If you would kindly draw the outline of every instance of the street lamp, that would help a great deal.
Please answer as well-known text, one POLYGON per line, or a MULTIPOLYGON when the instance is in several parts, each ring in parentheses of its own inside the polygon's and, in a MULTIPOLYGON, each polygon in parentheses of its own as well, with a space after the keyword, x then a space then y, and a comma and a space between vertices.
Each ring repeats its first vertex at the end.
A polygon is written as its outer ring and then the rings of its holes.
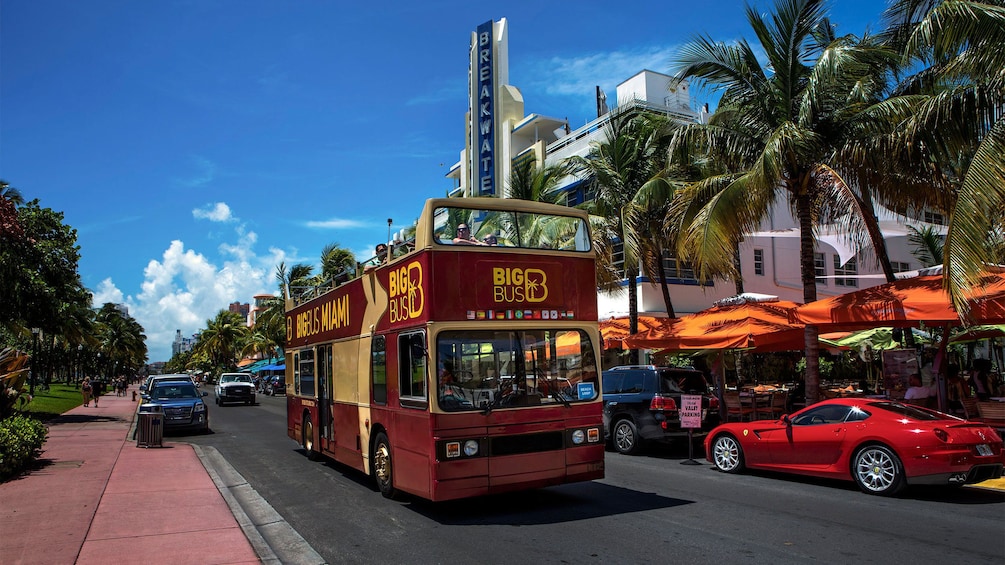
POLYGON ((37 341, 41 330, 37 327, 32 327, 31 330, 33 337, 32 353, 30 371, 30 386, 29 395, 34 397, 34 391, 36 379, 36 373, 35 369, 37 352, 37 341))

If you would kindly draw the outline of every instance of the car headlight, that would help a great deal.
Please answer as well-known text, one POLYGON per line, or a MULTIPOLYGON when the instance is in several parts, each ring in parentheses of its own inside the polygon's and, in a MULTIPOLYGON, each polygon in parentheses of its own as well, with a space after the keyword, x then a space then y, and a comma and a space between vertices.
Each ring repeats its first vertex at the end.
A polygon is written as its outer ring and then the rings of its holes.
POLYGON ((465 441, 464 446, 464 454, 470 457, 478 454, 479 446, 478 441, 472 439, 465 441))
POLYGON ((200 403, 195 404, 193 410, 195 412, 205 412, 206 410, 206 406, 204 403, 200 402, 200 403))
POLYGON ((572 442, 576 445, 583 444, 586 438, 586 435, 583 430, 578 429, 572 432, 572 442))

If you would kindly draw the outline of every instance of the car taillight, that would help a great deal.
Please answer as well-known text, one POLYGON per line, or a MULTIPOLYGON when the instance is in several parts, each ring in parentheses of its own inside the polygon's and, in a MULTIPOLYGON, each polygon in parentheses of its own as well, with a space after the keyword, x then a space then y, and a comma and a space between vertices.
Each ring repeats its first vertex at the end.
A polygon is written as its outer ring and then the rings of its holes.
POLYGON ((656 393, 651 401, 649 409, 652 410, 675 411, 677 410, 677 406, 673 398, 666 398, 656 393))
POLYGON ((709 398, 709 410, 713 411, 717 411, 719 407, 719 400, 717 397, 713 396, 709 398))
POLYGON ((936 428, 934 431, 934 433, 939 440, 943 442, 948 442, 949 438, 948 434, 945 430, 936 428))

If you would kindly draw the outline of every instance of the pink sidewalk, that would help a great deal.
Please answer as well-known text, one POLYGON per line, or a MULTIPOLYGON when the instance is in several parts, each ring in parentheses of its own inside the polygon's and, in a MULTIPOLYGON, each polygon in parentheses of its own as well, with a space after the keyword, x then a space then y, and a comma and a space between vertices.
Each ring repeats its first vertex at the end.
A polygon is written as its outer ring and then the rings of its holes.
POLYGON ((0 563, 8 564, 213 563, 259 563, 260 559, 191 445, 166 441, 163 448, 137 448, 131 434, 136 407, 130 390, 126 397, 104 394, 98 407, 77 407, 50 423, 40 467, 26 475, 0 485, 0 563))

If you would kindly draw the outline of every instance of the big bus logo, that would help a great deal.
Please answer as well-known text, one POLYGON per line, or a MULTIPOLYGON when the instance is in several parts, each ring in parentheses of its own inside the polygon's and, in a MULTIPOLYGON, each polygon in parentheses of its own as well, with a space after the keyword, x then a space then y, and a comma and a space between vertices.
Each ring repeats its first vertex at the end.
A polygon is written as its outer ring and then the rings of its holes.
POLYGON ((410 320, 419 317, 422 313, 424 302, 424 296, 422 286, 422 268, 420 263, 416 261, 407 265, 391 271, 389 275, 388 287, 390 302, 390 322, 393 323, 410 320))
POLYGON ((508 268, 496 267, 492 269, 493 283, 493 295, 495 303, 537 303, 545 301, 548 297, 547 276, 543 270, 535 268, 508 268))

